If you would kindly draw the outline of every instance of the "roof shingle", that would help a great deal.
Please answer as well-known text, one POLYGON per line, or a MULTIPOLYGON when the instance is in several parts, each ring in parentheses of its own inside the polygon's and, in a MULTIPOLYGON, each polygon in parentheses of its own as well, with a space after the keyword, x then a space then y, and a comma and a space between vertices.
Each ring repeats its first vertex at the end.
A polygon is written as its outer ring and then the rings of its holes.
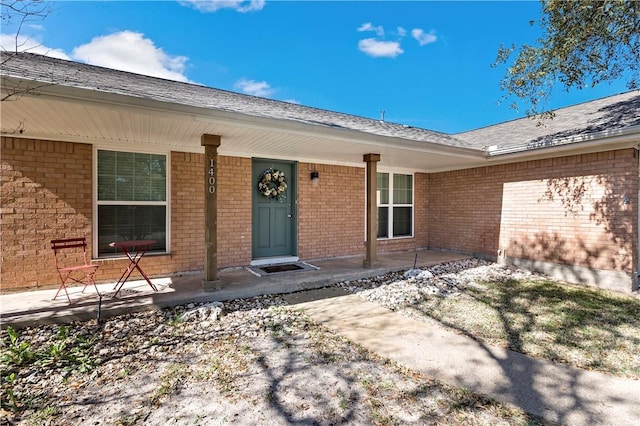
POLYGON ((4 57, 9 54, 5 52, 2 55, 2 75, 51 83, 57 85, 81 88, 188 106, 221 111, 226 111, 260 117, 282 120, 290 120, 320 126, 353 130, 371 134, 439 144, 448 146, 469 147, 468 142, 464 142, 444 133, 438 132, 346 114, 280 101, 236 93, 194 84, 174 81, 68 61, 30 53, 20 53, 8 60, 4 57))
POLYGON ((47 83, 139 98, 216 111, 224 111, 264 118, 293 121, 318 126, 344 129, 370 134, 456 147, 484 150, 493 145, 498 151, 529 150, 581 141, 584 136, 640 126, 640 89, 556 110, 554 119, 545 121, 543 126, 538 126, 536 120, 523 118, 453 135, 440 132, 315 108, 302 105, 242 94, 203 86, 136 74, 29 53, 16 53, 1 52, 2 75, 47 83))
POLYGON ((473 147, 481 149, 492 146, 501 151, 516 150, 528 150, 553 146, 563 143, 578 142, 588 135, 600 134, 640 126, 640 89, 556 110, 554 119, 544 120, 540 126, 535 118, 523 118, 453 135, 467 142, 473 147))

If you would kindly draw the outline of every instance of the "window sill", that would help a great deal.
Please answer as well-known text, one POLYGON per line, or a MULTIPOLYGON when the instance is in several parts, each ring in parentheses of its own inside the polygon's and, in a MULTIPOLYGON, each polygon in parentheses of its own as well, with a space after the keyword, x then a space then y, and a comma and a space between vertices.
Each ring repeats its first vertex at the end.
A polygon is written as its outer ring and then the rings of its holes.
POLYGON ((377 238, 377 241, 393 241, 397 240, 410 239, 415 238, 413 235, 411 236, 405 236, 391 237, 387 237, 377 238))

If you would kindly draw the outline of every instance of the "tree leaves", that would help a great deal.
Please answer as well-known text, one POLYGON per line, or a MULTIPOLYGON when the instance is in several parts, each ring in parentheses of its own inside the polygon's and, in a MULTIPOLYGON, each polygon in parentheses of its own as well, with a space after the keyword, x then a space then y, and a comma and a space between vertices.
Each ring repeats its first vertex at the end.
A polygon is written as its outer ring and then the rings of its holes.
MULTIPOLYGON (((630 91, 640 86, 640 2, 632 0, 610 0, 604 1, 582 0, 542 0, 542 16, 537 22, 545 34, 532 45, 512 46, 508 48, 501 46, 498 50, 494 67, 504 64, 508 65, 500 87, 505 93, 505 98, 512 95, 530 106, 526 112, 528 116, 551 116, 552 112, 546 111, 546 105, 553 89, 559 85, 565 90, 593 87, 603 82, 624 79, 630 91)), ((518 103, 514 102, 511 107, 518 110, 518 103)))

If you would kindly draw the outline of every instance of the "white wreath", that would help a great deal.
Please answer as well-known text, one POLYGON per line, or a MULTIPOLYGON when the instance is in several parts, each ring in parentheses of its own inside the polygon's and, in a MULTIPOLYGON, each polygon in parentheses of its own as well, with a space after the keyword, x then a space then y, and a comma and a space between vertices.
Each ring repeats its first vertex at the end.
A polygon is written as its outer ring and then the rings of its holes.
POLYGON ((287 185, 284 172, 270 168, 261 173, 258 185, 259 192, 266 197, 276 199, 280 198, 287 188, 287 185))

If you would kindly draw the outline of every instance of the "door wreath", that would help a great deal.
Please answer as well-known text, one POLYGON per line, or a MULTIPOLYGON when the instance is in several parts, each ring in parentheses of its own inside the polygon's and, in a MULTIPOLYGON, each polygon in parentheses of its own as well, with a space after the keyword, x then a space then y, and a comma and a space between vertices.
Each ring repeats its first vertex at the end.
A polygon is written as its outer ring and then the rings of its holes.
POLYGON ((260 176, 258 183, 258 191, 265 197, 272 199, 279 199, 286 190, 287 189, 287 185, 284 172, 270 168, 263 171, 260 176))

